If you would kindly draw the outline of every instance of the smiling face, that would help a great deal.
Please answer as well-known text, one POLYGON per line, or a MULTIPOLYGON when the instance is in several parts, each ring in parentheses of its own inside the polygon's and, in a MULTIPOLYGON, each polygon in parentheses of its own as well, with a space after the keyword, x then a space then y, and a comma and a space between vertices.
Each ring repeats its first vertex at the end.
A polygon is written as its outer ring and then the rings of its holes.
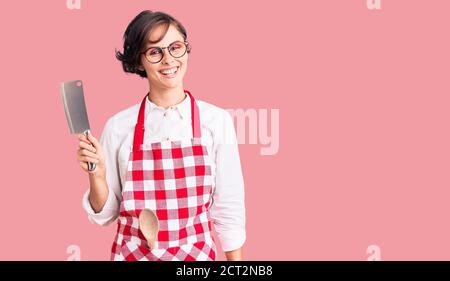
MULTIPOLYGON (((144 53, 141 56, 141 70, 145 69, 151 87, 161 89, 168 89, 180 87, 183 88, 183 78, 187 70, 188 52, 186 52, 181 58, 176 58, 169 54, 167 47, 163 51, 163 57, 161 61, 157 63, 152 63, 147 60, 144 53)), ((171 24, 163 38, 158 43, 151 43, 147 41, 146 45, 143 51, 147 50, 150 47, 166 47, 176 41, 184 42, 183 35, 179 32, 175 26, 171 24)), ((152 31, 148 39, 153 42, 160 39, 166 28, 164 25, 159 25, 152 31)))

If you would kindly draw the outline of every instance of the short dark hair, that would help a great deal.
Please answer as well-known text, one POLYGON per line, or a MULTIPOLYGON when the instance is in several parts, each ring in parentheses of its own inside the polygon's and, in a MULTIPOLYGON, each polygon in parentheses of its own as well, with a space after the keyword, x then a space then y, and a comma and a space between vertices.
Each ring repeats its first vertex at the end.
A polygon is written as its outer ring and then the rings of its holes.
MULTIPOLYGON (((129 24, 123 36, 124 44, 123 48, 124 50, 122 54, 120 51, 115 50, 116 58, 123 63, 122 64, 123 70, 128 73, 134 73, 143 78, 147 77, 146 71, 139 70, 139 66, 141 65, 140 57, 144 47, 147 42, 147 35, 156 27, 162 24, 166 26, 165 32, 162 35, 157 41, 150 41, 150 43, 157 43, 164 37, 171 24, 173 24, 181 34, 186 42, 187 38, 187 33, 183 25, 176 19, 164 12, 154 12, 150 10, 144 10, 135 17, 129 24)), ((189 48, 188 53, 191 52, 189 48)))

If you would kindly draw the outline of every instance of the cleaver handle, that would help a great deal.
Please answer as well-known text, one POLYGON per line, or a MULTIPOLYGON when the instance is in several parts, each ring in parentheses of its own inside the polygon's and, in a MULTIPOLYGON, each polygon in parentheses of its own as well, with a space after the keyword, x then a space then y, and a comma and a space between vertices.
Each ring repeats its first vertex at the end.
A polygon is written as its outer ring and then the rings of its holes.
MULTIPOLYGON (((95 170, 96 166, 96 164, 94 163, 89 162, 87 163, 88 167, 88 171, 92 171, 95 170)), ((84 133, 84 134, 86 137, 87 138, 88 138, 89 130, 86 130, 84 133)))

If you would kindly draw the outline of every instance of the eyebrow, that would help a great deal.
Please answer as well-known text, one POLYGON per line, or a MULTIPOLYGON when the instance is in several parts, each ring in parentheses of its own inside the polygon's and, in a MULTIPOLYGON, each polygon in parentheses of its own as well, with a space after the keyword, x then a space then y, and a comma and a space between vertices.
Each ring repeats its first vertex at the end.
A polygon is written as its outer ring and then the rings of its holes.
MULTIPOLYGON (((156 45, 155 45, 152 46, 150 45, 154 43, 147 43, 146 46, 146 48, 156 47, 160 47, 161 48, 160 46, 156 45)), ((183 40, 176 40, 170 43, 168 44, 170 45, 175 42, 183 42, 183 40)))

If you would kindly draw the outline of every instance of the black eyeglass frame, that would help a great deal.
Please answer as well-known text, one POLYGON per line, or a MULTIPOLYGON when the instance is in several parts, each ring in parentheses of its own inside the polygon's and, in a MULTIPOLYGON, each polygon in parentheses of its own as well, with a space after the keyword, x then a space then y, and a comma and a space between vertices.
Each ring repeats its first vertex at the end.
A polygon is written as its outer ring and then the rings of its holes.
POLYGON ((154 64, 158 63, 163 59, 165 54, 164 49, 168 49, 169 54, 173 57, 175 58, 179 58, 184 56, 187 52, 190 52, 191 48, 189 42, 185 41, 174 41, 169 45, 165 47, 162 47, 152 46, 148 48, 144 51, 139 54, 144 54, 145 57, 147 61, 154 64), (160 59, 156 62, 153 62, 149 60, 146 54, 148 51, 149 50, 153 48, 155 48, 160 50, 162 55, 160 59), (186 48, 184 53, 183 54, 179 56, 175 56, 171 53, 170 48, 173 44, 177 44, 175 43, 180 43, 184 44, 186 48))

